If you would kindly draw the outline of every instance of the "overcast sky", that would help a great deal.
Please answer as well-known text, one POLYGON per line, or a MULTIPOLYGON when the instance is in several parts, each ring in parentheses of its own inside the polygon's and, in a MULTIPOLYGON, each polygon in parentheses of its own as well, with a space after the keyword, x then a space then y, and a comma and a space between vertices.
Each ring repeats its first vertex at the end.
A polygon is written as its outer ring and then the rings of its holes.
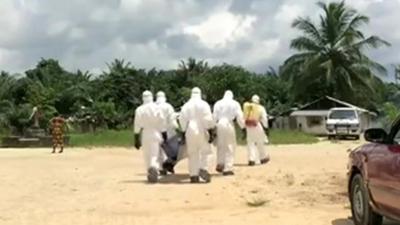
MULTIPOLYGON (((270 66, 278 66, 292 53, 289 47, 289 42, 298 32, 290 27, 292 20, 299 16, 315 18, 320 12, 314 0, 135 0, 0 0, 0 70, 15 72, 22 72, 35 66, 40 58, 56 58, 69 70, 81 69, 99 72, 105 69, 105 63, 117 58, 122 58, 132 62, 135 67, 168 69, 175 68, 181 59, 192 57, 207 60, 211 65, 224 62, 241 65, 256 72, 263 72, 270 66)), ((390 68, 391 63, 400 63, 400 0, 347 0, 347 3, 371 18, 371 24, 364 30, 369 34, 377 34, 392 43, 392 47, 370 52, 374 58, 390 68)))

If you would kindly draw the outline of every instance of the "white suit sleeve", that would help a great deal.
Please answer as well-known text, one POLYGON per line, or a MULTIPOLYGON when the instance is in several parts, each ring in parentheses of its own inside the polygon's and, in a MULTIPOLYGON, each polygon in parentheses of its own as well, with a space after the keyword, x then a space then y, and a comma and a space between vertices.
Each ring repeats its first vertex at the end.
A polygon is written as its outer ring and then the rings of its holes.
POLYGON ((208 103, 205 102, 203 107, 204 113, 203 111, 204 115, 204 124, 207 129, 211 129, 211 128, 215 127, 215 124, 211 110, 211 108, 208 103))
POLYGON ((169 105, 168 110, 168 123, 175 129, 179 128, 178 127, 178 125, 176 117, 174 108, 171 106, 173 105, 169 105))
POLYGON ((262 105, 261 108, 261 122, 264 127, 265 128, 269 128, 268 117, 268 115, 266 110, 262 105))
POLYGON ((187 111, 187 107, 188 106, 184 105, 181 110, 179 117, 179 121, 182 131, 185 132, 187 128, 188 124, 187 111))
POLYGON ((237 103, 236 110, 236 119, 237 123, 241 129, 245 128, 244 116, 242 110, 242 109, 239 103, 237 103))
POLYGON ((141 113, 140 108, 138 108, 135 110, 134 127, 134 132, 135 134, 139 134, 141 132, 142 126, 142 122, 141 115, 142 117, 141 113))
POLYGON ((156 107, 156 113, 158 120, 159 127, 158 128, 160 132, 166 132, 167 130, 167 120, 164 116, 160 107, 156 107))
POLYGON ((217 123, 219 118, 218 117, 219 111, 218 113, 219 109, 219 102, 216 102, 213 108, 213 118, 215 122, 216 123, 217 123))

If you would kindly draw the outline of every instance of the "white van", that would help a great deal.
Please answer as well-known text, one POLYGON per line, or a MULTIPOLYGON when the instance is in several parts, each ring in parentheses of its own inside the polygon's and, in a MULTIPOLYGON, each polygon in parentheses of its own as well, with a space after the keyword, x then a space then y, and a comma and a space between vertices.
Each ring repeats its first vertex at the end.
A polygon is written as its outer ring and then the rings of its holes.
POLYGON ((327 133, 329 138, 344 137, 353 137, 359 140, 362 130, 360 124, 360 119, 357 110, 353 108, 332 108, 329 112, 327 117, 326 124, 327 133))

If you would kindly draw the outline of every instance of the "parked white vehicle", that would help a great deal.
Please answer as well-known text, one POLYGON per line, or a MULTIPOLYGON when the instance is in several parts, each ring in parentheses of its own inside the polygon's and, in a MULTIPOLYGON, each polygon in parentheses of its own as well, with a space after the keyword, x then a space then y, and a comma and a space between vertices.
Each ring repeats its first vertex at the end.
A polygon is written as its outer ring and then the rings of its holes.
POLYGON ((359 139, 362 132, 359 115, 356 109, 352 108, 333 108, 329 111, 327 119, 326 124, 327 133, 329 138, 346 137, 353 137, 359 139))

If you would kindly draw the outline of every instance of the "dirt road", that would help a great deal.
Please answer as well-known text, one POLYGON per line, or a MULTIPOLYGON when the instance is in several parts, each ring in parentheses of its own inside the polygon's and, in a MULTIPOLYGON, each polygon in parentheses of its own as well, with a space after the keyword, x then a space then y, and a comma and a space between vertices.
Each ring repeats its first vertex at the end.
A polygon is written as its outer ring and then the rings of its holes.
POLYGON ((227 178, 215 175, 211 184, 192 185, 188 183, 186 160, 178 166, 177 175, 163 179, 161 184, 153 185, 146 184, 141 152, 130 149, 104 148, 88 149, 66 149, 66 153, 61 155, 51 155, 48 149, 0 149, 0 224, 25 225, 75 225, 178 224, 230 224, 303 225, 351 225, 349 207, 346 195, 346 179, 347 149, 358 144, 347 141, 339 144, 324 142, 313 145, 275 146, 269 147, 272 160, 269 165, 250 168, 246 166, 246 153, 244 148, 238 149, 236 173, 235 177, 227 178))

